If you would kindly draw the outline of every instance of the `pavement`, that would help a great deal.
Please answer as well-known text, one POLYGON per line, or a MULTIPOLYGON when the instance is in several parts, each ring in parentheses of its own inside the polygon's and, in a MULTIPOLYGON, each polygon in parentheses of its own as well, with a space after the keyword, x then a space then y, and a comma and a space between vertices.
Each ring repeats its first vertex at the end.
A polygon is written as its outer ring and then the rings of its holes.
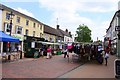
POLYGON ((67 58, 63 58, 63 55, 56 55, 51 58, 53 59, 46 59, 46 57, 42 58, 43 57, 39 58, 35 58, 37 59, 31 58, 27 58, 20 60, 12 62, 8 63, 10 62, 6 62, 2 64, 2 77, 5 78, 57 78, 57 77, 62 75, 80 66, 81 65, 83 64, 80 62, 74 62, 74 64, 71 60, 71 56, 70 55, 70 59, 69 63, 67 58))
POLYGON ((81 66, 70 72, 59 77, 60 78, 115 78, 114 71, 114 60, 116 59, 115 55, 110 55, 109 59, 108 60, 108 64, 106 67, 104 62, 102 65, 97 62, 98 61, 94 61, 88 62, 88 63, 81 66))
POLYGON ((42 58, 42 57, 34 59, 35 58, 26 58, 16 61, 12 62, 8 62, 2 63, 2 78, 114 78, 114 60, 117 58, 114 56, 110 56, 110 58, 108 60, 108 66, 105 66, 103 63, 102 65, 95 61, 95 60, 87 62, 88 63, 82 62, 75 61, 74 63, 71 59, 72 59, 71 54, 70 57, 69 63, 67 58, 63 58, 63 55, 56 55, 51 59, 46 59, 46 57, 42 58))

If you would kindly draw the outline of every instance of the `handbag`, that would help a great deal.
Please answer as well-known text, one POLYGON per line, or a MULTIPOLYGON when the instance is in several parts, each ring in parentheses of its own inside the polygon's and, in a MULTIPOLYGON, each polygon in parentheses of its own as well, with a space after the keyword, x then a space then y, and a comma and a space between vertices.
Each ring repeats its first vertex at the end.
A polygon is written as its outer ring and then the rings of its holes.
POLYGON ((105 58, 109 58, 109 54, 107 52, 105 55, 105 58))

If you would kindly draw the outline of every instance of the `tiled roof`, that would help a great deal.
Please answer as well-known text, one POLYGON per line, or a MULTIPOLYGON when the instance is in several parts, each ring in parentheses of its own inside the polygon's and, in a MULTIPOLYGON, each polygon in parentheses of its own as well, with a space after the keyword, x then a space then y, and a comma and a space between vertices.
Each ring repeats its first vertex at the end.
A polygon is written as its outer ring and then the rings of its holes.
POLYGON ((53 35, 60 36, 61 37, 59 33, 56 29, 44 24, 44 33, 52 34, 53 35))
POLYGON ((57 33, 60 37, 64 37, 64 36, 59 29, 56 29, 57 33))
POLYGON ((4 9, 2 8, 2 4, 0 4, 0 10, 4 9))
POLYGON ((70 37, 69 33, 67 33, 67 32, 60 29, 57 29, 57 30, 62 37, 66 36, 70 37))
POLYGON ((69 33, 60 29, 61 33, 65 36, 66 36, 70 37, 69 33))

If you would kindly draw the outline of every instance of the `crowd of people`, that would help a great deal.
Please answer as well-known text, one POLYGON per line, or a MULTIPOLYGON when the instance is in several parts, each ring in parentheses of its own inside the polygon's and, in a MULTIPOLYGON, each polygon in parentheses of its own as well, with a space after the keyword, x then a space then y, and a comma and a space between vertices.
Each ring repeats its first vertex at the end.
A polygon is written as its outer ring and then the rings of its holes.
MULTIPOLYGON (((76 54, 83 56, 87 55, 91 57, 91 58, 96 57, 96 56, 98 52, 98 46, 96 45, 84 44, 80 44, 76 43, 78 44, 74 44, 70 45, 73 47, 67 49, 67 51, 65 46, 65 49, 63 50, 73 53, 71 52, 74 52, 76 54)), ((64 45, 66 46, 66 44, 64 45)))
POLYGON ((103 49, 103 45, 101 44, 96 45, 90 44, 83 44, 75 43, 77 44, 73 43, 71 46, 71 48, 69 48, 69 45, 68 47, 66 43, 64 46, 64 51, 63 49, 64 53, 64 57, 65 59, 67 55, 68 58, 70 56, 66 54, 69 52, 70 53, 74 53, 78 55, 82 58, 84 58, 84 56, 86 56, 88 60, 95 59, 101 64, 102 64, 104 59, 105 59, 105 63, 106 61, 105 65, 107 65, 107 59, 109 58, 109 54, 110 52, 109 47, 103 49))
MULTIPOLYGON (((103 51, 105 53, 104 56, 106 63, 107 66, 107 60, 109 56, 109 47, 108 47, 105 49, 102 48, 104 47, 100 44, 96 45, 90 44, 86 44, 74 43, 70 44, 66 43, 62 46, 62 49, 58 49, 64 54, 64 58, 69 57, 68 53, 74 53, 81 56, 81 58, 85 56, 87 56, 88 61, 89 60, 93 59, 97 59, 99 63, 101 63, 102 65, 103 61, 103 53, 102 55, 103 51)), ((54 56, 54 52, 52 46, 48 45, 48 47, 44 48, 40 48, 39 51, 40 55, 43 56, 44 56, 45 53, 46 55, 45 54, 46 57, 47 59, 51 59, 52 57, 53 54, 54 56)))

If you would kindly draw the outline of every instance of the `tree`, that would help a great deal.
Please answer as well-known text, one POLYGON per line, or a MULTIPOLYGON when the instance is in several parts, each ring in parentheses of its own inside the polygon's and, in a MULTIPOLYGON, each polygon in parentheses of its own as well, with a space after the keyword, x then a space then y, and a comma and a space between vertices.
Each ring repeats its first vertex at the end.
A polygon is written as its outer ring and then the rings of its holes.
POLYGON ((79 42, 91 42, 92 41, 91 38, 91 31, 87 26, 83 24, 84 25, 79 25, 79 27, 78 27, 76 32, 77 36, 76 38, 75 36, 75 40, 79 42))

